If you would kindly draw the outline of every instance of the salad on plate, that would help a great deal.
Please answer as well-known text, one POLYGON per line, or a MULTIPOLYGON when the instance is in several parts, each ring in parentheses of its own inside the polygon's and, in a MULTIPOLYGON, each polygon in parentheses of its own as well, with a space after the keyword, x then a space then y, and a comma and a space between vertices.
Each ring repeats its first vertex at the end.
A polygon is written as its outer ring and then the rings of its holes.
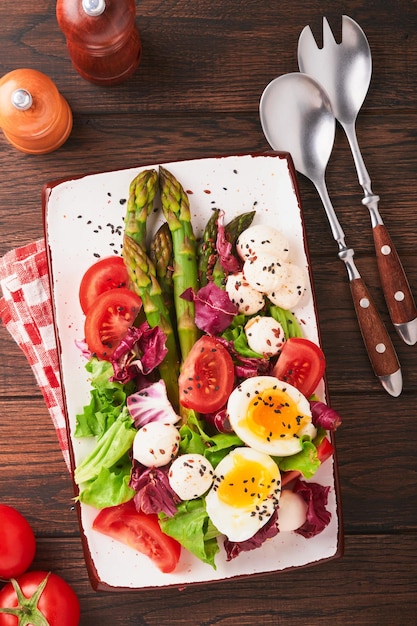
POLYGON ((123 229, 121 253, 101 258, 86 270, 79 286, 79 301, 84 317, 84 337, 79 337, 78 346, 84 355, 91 386, 90 401, 76 416, 75 438, 94 438, 94 447, 77 464, 74 471, 79 501, 96 511, 91 528, 148 556, 162 573, 175 572, 184 549, 215 570, 219 553, 224 551, 227 563, 260 548, 280 533, 295 533, 308 540, 323 532, 332 518, 327 506, 329 487, 313 480, 317 471, 334 454, 330 433, 340 425, 340 416, 315 395, 325 373, 325 357, 319 345, 304 336, 302 320, 297 318, 297 308, 305 295, 308 278, 305 269, 293 261, 291 240, 274 226, 256 223, 256 207, 227 220, 227 208, 212 210, 201 237, 196 239, 187 191, 167 167, 144 169, 131 180, 123 229), (148 224, 156 210, 162 212, 163 223, 154 234, 148 224))

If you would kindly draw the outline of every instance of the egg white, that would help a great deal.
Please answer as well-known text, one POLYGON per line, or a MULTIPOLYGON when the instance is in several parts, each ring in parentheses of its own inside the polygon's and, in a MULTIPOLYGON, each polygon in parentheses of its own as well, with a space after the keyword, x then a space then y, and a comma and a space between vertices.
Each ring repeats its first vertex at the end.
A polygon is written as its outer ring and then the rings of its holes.
POLYGON ((296 388, 272 376, 258 376, 247 379, 235 388, 229 398, 227 406, 227 412, 231 426, 244 443, 258 451, 274 456, 290 456, 302 450, 300 438, 303 434, 314 438, 317 431, 311 421, 311 414, 309 402, 296 388), (263 397, 262 404, 258 410, 256 423, 251 419, 249 409, 251 402, 263 397), (267 408, 267 397, 264 392, 275 389, 278 396, 279 404, 274 404, 272 409, 267 408), (265 424, 261 421, 265 415, 265 424), (272 425, 270 419, 274 420, 272 425))
POLYGON ((240 542, 249 539, 268 522, 278 504, 281 490, 281 480, 278 465, 267 455, 247 447, 242 447, 232 450, 215 468, 213 485, 206 497, 206 510, 216 528, 231 541, 240 542))

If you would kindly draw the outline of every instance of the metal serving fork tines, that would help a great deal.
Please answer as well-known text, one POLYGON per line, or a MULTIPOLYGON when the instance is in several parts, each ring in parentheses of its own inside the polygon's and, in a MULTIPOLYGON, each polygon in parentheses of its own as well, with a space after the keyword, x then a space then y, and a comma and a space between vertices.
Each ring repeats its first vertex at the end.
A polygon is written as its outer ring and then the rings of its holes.
POLYGON ((337 43, 327 20, 323 17, 323 46, 319 49, 310 27, 306 26, 301 33, 298 44, 298 63, 301 72, 308 74, 320 83, 328 95, 334 115, 346 133, 356 168, 359 182, 364 192, 362 203, 369 211, 381 284, 391 319, 399 335, 408 345, 417 343, 417 311, 411 290, 400 259, 379 212, 378 207, 379 197, 372 192, 370 178, 361 155, 356 134, 356 119, 367 93, 371 79, 372 67, 371 51, 366 36, 360 27, 353 19, 344 15, 342 19, 342 42, 337 43))

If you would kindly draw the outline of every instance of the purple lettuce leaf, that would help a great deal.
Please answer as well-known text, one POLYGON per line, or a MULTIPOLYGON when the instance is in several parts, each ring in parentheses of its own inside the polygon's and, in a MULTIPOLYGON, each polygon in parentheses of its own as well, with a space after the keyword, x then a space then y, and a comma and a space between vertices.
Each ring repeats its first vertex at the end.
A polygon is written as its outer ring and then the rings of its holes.
POLYGON ((225 538, 224 545, 228 561, 229 561, 237 557, 241 552, 254 550, 260 547, 266 540, 275 536, 278 534, 279 530, 277 526, 278 513, 276 509, 271 517, 265 525, 255 533, 253 537, 245 541, 239 542, 232 542, 225 538))
POLYGON ((232 243, 228 241, 225 230, 224 219, 225 214, 224 211, 220 211, 217 223, 218 229, 217 234, 216 247, 221 265, 223 269, 226 273, 236 273, 240 271, 242 266, 241 262, 233 253, 233 247, 232 243))
POLYGON ((331 514, 326 508, 330 487, 321 485, 317 483, 308 483, 299 479, 294 483, 293 491, 301 495, 307 505, 306 522, 294 532, 298 533, 306 538, 310 538, 315 536, 324 530, 330 522, 331 514))
POLYGON ((341 417, 338 412, 337 412, 324 403, 319 401, 311 401, 310 406, 312 414, 312 421, 314 426, 322 428, 328 431, 334 431, 341 425, 342 421, 341 417))
POLYGON ((172 517, 177 512, 176 505, 181 501, 170 486, 168 476, 168 468, 145 468, 134 459, 129 486, 136 492, 134 499, 136 509, 146 514, 157 514, 161 512, 165 513, 168 517, 172 517))
POLYGON ((152 421, 157 421, 174 424, 181 418, 175 412, 167 396, 166 385, 162 379, 154 383, 149 384, 138 391, 128 396, 126 402, 129 413, 133 420, 136 428, 138 429, 152 421))
POLYGON ((272 371, 273 365, 271 360, 265 358, 251 357, 245 356, 239 353, 235 348, 233 342, 228 340, 223 337, 218 337, 218 339, 230 353, 233 359, 235 366, 235 375, 239 378, 247 378, 260 375, 268 375, 272 371))
POLYGON ((235 316, 238 312, 238 308, 230 299, 228 293, 212 282, 210 282, 196 293, 190 288, 181 294, 181 298, 189 301, 193 301, 195 305, 195 322, 198 328, 204 332, 211 335, 217 335, 221 333, 228 327, 235 316))
POLYGON ((113 367, 114 373, 112 380, 120 382, 124 384, 133 379, 139 374, 146 376, 150 374, 162 361, 167 353, 166 342, 166 335, 159 327, 151 328, 147 322, 143 322, 139 327, 130 327, 125 336, 115 350, 112 356, 111 361, 113 367))

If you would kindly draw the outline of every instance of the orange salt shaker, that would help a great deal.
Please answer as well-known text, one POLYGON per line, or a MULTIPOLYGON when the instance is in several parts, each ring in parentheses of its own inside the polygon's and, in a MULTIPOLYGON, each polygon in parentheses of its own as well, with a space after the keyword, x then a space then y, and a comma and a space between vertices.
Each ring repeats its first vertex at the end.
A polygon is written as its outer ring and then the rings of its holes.
POLYGON ((128 79, 135 71, 140 61, 142 49, 140 38, 135 22, 136 14, 135 0, 57 0, 56 7, 56 15, 58 24, 66 39, 67 47, 73 66, 81 76, 92 83, 103 86, 110 86, 118 84, 128 79))
POLYGON ((17 69, 3 76, 0 80, 0 126, 6 138, 14 147, 23 152, 33 154, 44 154, 57 149, 66 141, 72 129, 73 119, 70 107, 51 79, 39 71, 30 69, 17 69))

